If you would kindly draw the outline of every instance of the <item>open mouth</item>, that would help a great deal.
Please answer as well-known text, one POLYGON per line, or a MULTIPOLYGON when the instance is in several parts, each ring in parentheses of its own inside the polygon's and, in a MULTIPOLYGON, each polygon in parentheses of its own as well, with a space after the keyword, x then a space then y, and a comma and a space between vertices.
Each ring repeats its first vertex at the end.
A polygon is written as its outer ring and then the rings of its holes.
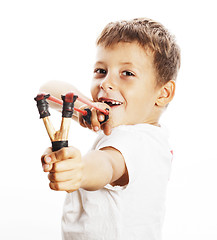
POLYGON ((119 106, 123 104, 122 102, 116 100, 108 99, 100 98, 99 101, 103 103, 105 103, 111 107, 115 107, 119 106))

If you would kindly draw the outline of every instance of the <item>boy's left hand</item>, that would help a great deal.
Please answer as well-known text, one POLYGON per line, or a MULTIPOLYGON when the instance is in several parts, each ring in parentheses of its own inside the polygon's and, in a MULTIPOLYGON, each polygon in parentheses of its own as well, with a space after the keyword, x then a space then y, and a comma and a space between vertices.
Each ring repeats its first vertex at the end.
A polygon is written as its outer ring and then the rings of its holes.
MULTIPOLYGON (((89 108, 89 107, 88 105, 83 105, 80 109, 85 110, 83 109, 88 108, 92 111, 91 112, 91 124, 89 124, 83 119, 82 114, 79 114, 79 122, 81 126, 91 129, 96 132, 97 132, 101 129, 102 129, 105 135, 110 135, 112 130, 112 117, 110 113, 109 117, 108 121, 107 121, 102 124, 101 124, 105 119, 105 115, 98 110, 97 110, 93 108, 89 108)), ((111 108, 107 104, 99 102, 95 102, 96 106, 103 109, 109 109, 111 114, 111 108)))
POLYGON ((52 152, 50 148, 47 150, 45 154, 41 157, 42 163, 43 168, 45 172, 49 172, 48 177, 50 181, 49 185, 51 189, 59 191, 63 191, 72 192, 77 190, 81 187, 83 176, 83 163, 81 159, 81 155, 79 150, 73 147, 67 147, 59 150, 55 152, 52 152))

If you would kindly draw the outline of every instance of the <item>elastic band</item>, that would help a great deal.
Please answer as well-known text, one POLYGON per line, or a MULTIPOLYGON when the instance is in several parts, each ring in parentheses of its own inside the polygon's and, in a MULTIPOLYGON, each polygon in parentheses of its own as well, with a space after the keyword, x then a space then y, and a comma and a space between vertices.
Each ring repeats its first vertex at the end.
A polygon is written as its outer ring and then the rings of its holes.
MULTIPOLYGON (((82 116, 85 121, 89 124, 91 124, 91 110, 88 108, 87 108, 83 110, 87 111, 87 115, 83 116, 82 116)), ((107 115, 104 114, 105 118, 104 121, 100 122, 100 124, 102 124, 106 122, 109 118, 109 114, 107 115)), ((106 108, 107 111, 110 111, 108 110, 110 109, 106 108)))
MULTIPOLYGON (((100 122, 100 124, 102 124, 106 122, 109 118, 109 114, 107 115, 104 114, 105 118, 104 121, 100 122)), ((109 113, 109 109, 107 108, 106 109, 109 113)))
POLYGON ((85 115, 82 116, 85 121, 89 124, 91 124, 91 110, 89 108, 85 108, 87 109, 83 109, 88 113, 84 116, 85 115))

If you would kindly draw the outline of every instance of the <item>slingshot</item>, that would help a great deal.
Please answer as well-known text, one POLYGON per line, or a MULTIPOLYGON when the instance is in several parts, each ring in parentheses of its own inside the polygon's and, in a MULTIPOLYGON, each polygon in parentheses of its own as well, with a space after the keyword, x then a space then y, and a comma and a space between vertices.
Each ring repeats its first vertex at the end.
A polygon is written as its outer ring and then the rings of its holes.
POLYGON ((54 97, 49 94, 45 94, 43 93, 39 94, 34 98, 37 103, 38 110, 40 115, 40 118, 42 118, 46 129, 52 143, 52 151, 56 151, 64 147, 68 147, 68 137, 71 121, 71 119, 73 115, 74 110, 79 112, 82 114, 85 121, 90 124, 91 122, 91 111, 88 107, 84 110, 79 109, 74 107, 74 104, 76 100, 78 100, 98 110, 103 113, 104 113, 105 117, 105 119, 101 124, 108 120, 109 116, 109 109, 104 110, 104 109, 99 108, 89 101, 88 100, 73 94, 74 93, 70 92, 65 95, 66 96, 61 95, 62 101, 54 97), (47 99, 63 106, 62 109, 62 119, 60 129, 56 131, 50 119, 49 107, 49 103, 46 101, 47 99))

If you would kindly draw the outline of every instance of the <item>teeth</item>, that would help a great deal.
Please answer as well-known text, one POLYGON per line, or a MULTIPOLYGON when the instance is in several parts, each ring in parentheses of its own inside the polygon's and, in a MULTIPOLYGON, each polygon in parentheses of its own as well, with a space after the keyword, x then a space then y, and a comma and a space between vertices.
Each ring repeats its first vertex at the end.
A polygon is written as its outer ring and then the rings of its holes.
POLYGON ((102 103, 106 103, 110 102, 114 105, 120 105, 122 103, 114 101, 109 101, 103 100, 102 103))

